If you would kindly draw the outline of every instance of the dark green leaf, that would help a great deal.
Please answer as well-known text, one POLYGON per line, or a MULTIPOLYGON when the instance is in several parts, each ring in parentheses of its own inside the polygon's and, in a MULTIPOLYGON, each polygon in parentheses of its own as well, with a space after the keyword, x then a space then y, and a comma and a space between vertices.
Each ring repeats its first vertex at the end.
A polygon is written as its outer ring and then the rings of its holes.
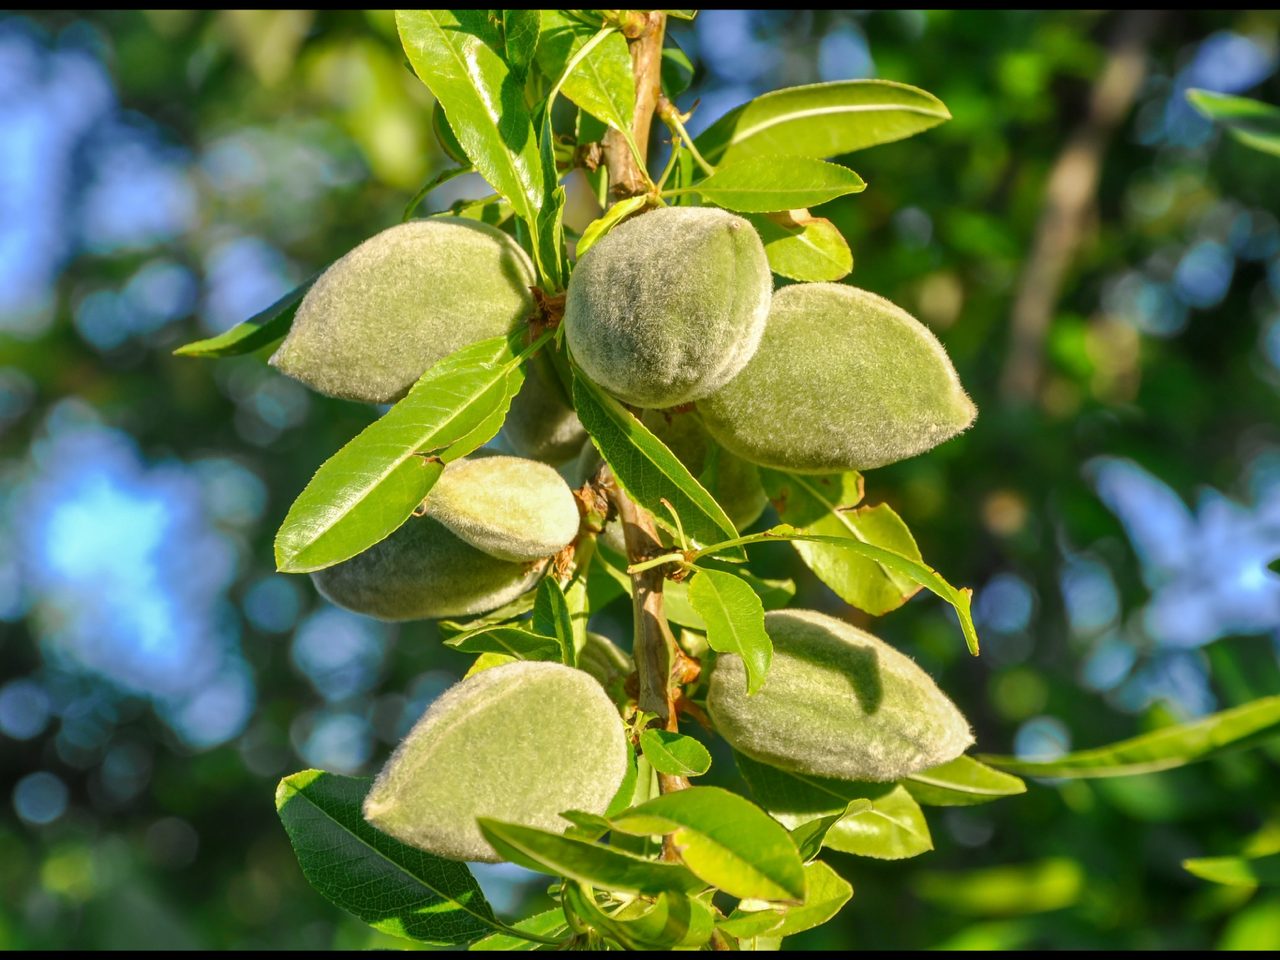
POLYGON ((276 807, 307 878, 327 899, 385 933, 444 946, 465 943, 502 928, 466 864, 437 857, 408 846, 376 830, 363 819, 362 802, 373 781, 308 770, 283 779, 276 792, 276 807))
POLYGON ((791 279, 807 282, 836 281, 847 275, 853 268, 852 252, 837 228, 827 219, 811 217, 806 209, 778 213, 747 215, 761 237, 772 272, 791 279))
POLYGON ((1004 797, 1026 792, 1025 783, 1018 778, 993 769, 967 756, 961 756, 955 760, 910 776, 900 782, 918 803, 935 806, 959 806, 981 804, 1004 797))
POLYGON ((640 747, 652 766, 661 773, 673 776, 693 777, 705 774, 711 766, 711 756, 705 747, 695 739, 668 730, 648 729, 641 734, 640 747))
POLYGON ((240 323, 219 336, 191 343, 178 348, 174 351, 175 355, 215 358, 249 353, 282 338, 288 333, 299 305, 307 292, 324 271, 321 269, 296 288, 250 319, 240 323))
POLYGON ((534 129, 523 99, 523 87, 497 52, 502 43, 495 26, 482 10, 399 10, 397 20, 402 44, 418 76, 427 84, 443 108, 450 125, 471 163, 529 224, 535 225, 543 194, 543 173, 534 129))
POLYGON ((502 16, 505 59, 519 83, 523 84, 538 44, 540 28, 540 18, 538 10, 502 10, 502 16))
POLYGON ((696 893, 707 885, 682 865, 645 860, 612 848, 566 837, 535 828, 503 823, 485 818, 479 818, 480 827, 485 837, 504 858, 532 870, 556 876, 564 876, 605 890, 651 895, 667 892, 696 893))
POLYGON ((458 141, 438 100, 433 104, 433 113, 432 120, 433 130, 441 147, 448 156, 457 163, 470 167, 470 162, 458 141))
POLYGON ((456 177, 473 171, 473 167, 468 164, 455 168, 446 169, 430 180, 417 192, 406 207, 402 219, 402 223, 410 220, 420 204, 432 190, 456 177))
POLYGON ((1088 778, 1122 776, 1167 770, 1205 759, 1225 749, 1242 748, 1280 732, 1280 696, 1271 696, 1197 720, 1168 727, 1108 746, 1072 753, 1055 760, 1044 762, 1024 761, 1005 756, 979 756, 983 762, 1025 776, 1067 778, 1088 778))
MULTIPOLYGON (((669 501, 679 514, 686 535, 695 543, 709 546, 737 536, 735 528, 720 506, 661 441, 617 401, 575 371, 573 390, 575 407, 581 422, 620 483, 634 500, 653 514, 658 522, 674 533, 675 529, 662 499, 669 501)), ((740 547, 714 552, 736 559, 746 559, 740 547)))
POLYGON ((832 157, 911 136, 951 118, 941 101, 922 90, 902 84, 880 80, 852 80, 808 85, 770 92, 731 111, 696 138, 695 143, 710 164, 730 163, 753 156, 781 156, 832 157))
MULTIPOLYGON (((847 538, 889 549, 916 562, 921 560, 920 551, 906 526, 888 504, 856 509, 863 492, 862 477, 856 472, 826 475, 800 475, 760 468, 761 480, 782 521, 810 534, 847 538)), ((878 616, 898 608, 921 588, 912 578, 863 555, 829 544, 797 541, 793 545, 808 567, 846 602, 878 616)))
POLYGON ((672 102, 691 85, 694 73, 694 68, 687 55, 668 34, 662 52, 661 75, 661 84, 662 92, 672 102))
POLYGON ((666 950, 674 948, 697 949, 710 939, 714 927, 713 914, 705 903, 677 893, 664 893, 653 903, 637 900, 625 905, 612 915, 606 913, 596 904, 591 887, 575 883, 566 883, 563 893, 566 904, 584 921, 626 950, 666 950))
POLYGON ((1280 886, 1280 852, 1255 858, 1241 857, 1219 857, 1188 859, 1183 861, 1182 866, 1196 876, 1219 884, 1243 886, 1280 886))
MULTIPOLYGON (((523 931, 545 938, 557 940, 569 939, 570 933, 562 909, 557 907, 511 925, 508 929, 515 931, 523 931)), ((529 951, 541 948, 541 944, 512 934, 501 933, 491 935, 471 945, 470 951, 529 951)))
POLYGON ((815 206, 841 196, 861 192, 867 185, 855 172, 839 165, 806 157, 755 157, 718 168, 713 175, 681 191, 699 193, 704 200, 733 211, 762 213, 815 206))
POLYGON ((354 556, 386 537, 405 521, 426 496, 444 468, 442 463, 427 461, 427 453, 447 462, 468 454, 495 436, 523 379, 511 343, 507 338, 494 338, 469 346, 437 363, 413 387, 408 395, 323 464, 291 507, 274 541, 278 569, 298 573, 321 569, 354 556))
POLYGON ((1198 89, 1188 89, 1185 94, 1186 98, 1196 110, 1205 116, 1224 125, 1234 138, 1245 145, 1280 157, 1280 108, 1254 99, 1226 95, 1198 89))
POLYGON ((773 646, 764 626, 764 610, 759 598, 748 584, 733 574, 701 568, 689 583, 688 592, 689 601, 705 623, 708 643, 717 652, 738 654, 742 659, 748 675, 748 694, 754 694, 765 681, 772 658, 773 646))
POLYGON ((781 825, 744 798, 717 787, 692 787, 658 797, 610 819, 614 829, 634 835, 670 834, 687 866, 705 881, 736 897, 803 902, 805 893, 804 866, 789 834, 781 825))
POLYGON ((479 632, 470 633, 444 641, 446 645, 465 653, 501 653, 523 660, 562 662, 562 650, 558 641, 515 626, 495 626, 479 632))
MULTIPOLYGON (((630 132, 634 117, 635 85, 631 59, 626 40, 615 30, 603 38, 580 60, 564 81, 561 91, 576 104, 616 130, 630 132)), ((552 82, 558 79, 568 64, 582 48, 597 36, 599 29, 565 16, 559 11, 545 9, 542 13, 542 37, 538 52, 539 66, 552 82)))
POLYGON ((788 772, 755 761, 735 751, 736 764, 760 804, 783 824, 794 829, 816 818, 824 818, 847 810, 852 800, 869 799, 873 809, 845 817, 829 828, 823 842, 826 847, 844 852, 881 859, 901 859, 915 856, 933 849, 928 826, 919 807, 907 791, 897 784, 846 781, 788 772))
POLYGON ((871 811, 873 807, 872 801, 863 798, 850 801, 845 808, 833 814, 803 823, 790 831, 792 837, 804 861, 810 861, 820 853, 825 839, 832 826, 847 816, 855 816, 871 811))
POLYGON ((543 578, 537 590, 533 611, 532 626, 535 633, 553 639, 558 644, 561 661, 568 666, 577 667, 576 647, 574 641, 572 616, 562 587, 552 574, 543 578))

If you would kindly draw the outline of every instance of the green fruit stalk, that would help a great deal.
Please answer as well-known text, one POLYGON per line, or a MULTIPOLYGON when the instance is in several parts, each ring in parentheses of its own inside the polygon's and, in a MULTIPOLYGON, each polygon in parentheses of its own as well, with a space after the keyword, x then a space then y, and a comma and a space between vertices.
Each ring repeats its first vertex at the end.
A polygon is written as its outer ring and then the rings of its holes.
POLYGON ((536 585, 546 567, 546 562, 522 563, 499 559, 461 540, 433 517, 412 517, 387 538, 353 558, 311 574, 318 591, 331 602, 350 610, 383 620, 396 621, 482 614, 508 603, 536 585))
POLYGON ((512 238, 492 226, 468 219, 439 217, 402 223, 368 239, 328 268, 303 299, 289 334, 269 362, 280 371, 327 395, 365 402, 388 403, 402 398, 419 377, 439 360, 475 342, 519 330, 534 308, 529 287, 537 281, 529 258, 512 238))
POLYGON ((719 654, 711 671, 707 707, 717 729, 734 748, 754 760, 795 773, 849 780, 890 781, 956 759, 974 741, 965 717, 919 666, 885 642, 844 622, 811 610, 779 610, 765 614, 765 628, 775 648, 772 663, 763 688, 749 697, 745 667, 737 654, 719 654))
POLYGON ((627 738, 616 708, 595 678, 559 663, 519 661, 487 669, 454 686, 432 705, 397 749, 365 799, 364 815, 371 824, 408 844, 436 855, 458 860, 496 862, 501 859, 482 836, 475 819, 485 817, 562 833, 571 824, 558 814, 569 809, 602 815, 620 786, 626 770, 627 738))
POLYGON ((709 433, 728 450, 759 465, 802 473, 819 473, 869 469, 917 455, 958 434, 972 423, 977 409, 965 393, 946 352, 933 333, 900 308, 877 295, 844 284, 816 283, 789 286, 775 293, 761 345, 744 369, 722 389, 698 401, 697 408, 709 433))
POLYGON ((447 466, 425 501, 425 512, 448 528, 456 537, 494 557, 513 562, 535 561, 556 554, 577 537, 580 516, 571 490, 555 468, 536 461, 503 455, 455 461, 447 466))
POLYGON ((569 284, 564 321, 572 355, 589 377, 625 402, 643 407, 668 408, 704 397, 730 381, 754 354, 763 332, 772 290, 772 278, 761 240, 748 220, 714 208, 668 207, 626 221, 593 246, 578 263, 569 284))

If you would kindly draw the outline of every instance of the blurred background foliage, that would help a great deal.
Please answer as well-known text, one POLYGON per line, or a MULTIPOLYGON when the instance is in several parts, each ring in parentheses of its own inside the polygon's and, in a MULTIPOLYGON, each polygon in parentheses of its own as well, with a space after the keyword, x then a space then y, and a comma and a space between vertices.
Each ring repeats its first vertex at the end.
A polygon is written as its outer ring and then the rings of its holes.
MULTIPOLYGON (((390 12, 150 11, 2 15, 0 28, 0 797, 0 947, 396 947, 324 901, 303 880, 271 804, 276 779, 303 766, 371 773, 426 705, 466 670, 468 658, 441 647, 432 623, 386 626, 322 604, 307 580, 273 574, 271 535, 315 467, 378 414, 375 409, 313 395, 254 356, 203 362, 171 357, 172 347, 243 320, 366 237, 394 223, 422 181, 450 164, 430 134, 431 95, 405 67, 390 12)), ((891 502, 915 532, 925 557, 954 583, 974 586, 985 654, 971 660, 945 607, 924 595, 872 627, 932 671, 974 722, 980 749, 1044 758, 1279 692, 1280 578, 1267 569, 1280 547, 1280 166, 1222 135, 1183 102, 1189 86, 1277 101, 1277 13, 1213 11, 1142 16, 1094 12, 708 11, 670 31, 697 66, 693 87, 680 98, 696 132, 734 105, 777 86, 872 76, 917 84, 944 99, 955 119, 921 136, 845 158, 870 187, 815 212, 836 222, 855 248, 853 282, 904 304, 942 336, 981 412, 974 430, 928 454, 869 474, 868 502, 891 502)), ((831 855, 857 892, 838 920, 788 943, 797 947, 1280 948, 1280 902, 1273 891, 1205 884, 1180 868, 1182 858, 1280 848, 1280 742, 1174 772, 1103 781, 1031 783, 1028 794, 984 807, 929 810, 936 852, 894 863, 831 855)), ((779 545, 760 552, 757 573, 796 578, 799 603, 867 625, 779 545)), ((547 882, 512 866, 477 871, 501 914, 531 912, 547 882)), ((431 211, 488 191, 471 176, 453 180, 428 198, 431 211)), ((579 182, 567 218, 579 230, 596 210, 579 182)), ((725 747, 713 743, 721 783, 735 778, 725 747)), ((621 638, 618 618, 606 610, 597 625, 621 638)))

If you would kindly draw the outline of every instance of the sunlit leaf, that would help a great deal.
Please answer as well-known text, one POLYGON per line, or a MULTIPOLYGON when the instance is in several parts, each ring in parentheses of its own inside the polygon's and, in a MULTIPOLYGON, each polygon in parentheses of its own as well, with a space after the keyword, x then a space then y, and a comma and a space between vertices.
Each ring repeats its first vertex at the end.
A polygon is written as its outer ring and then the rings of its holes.
POLYGON ((599 218, 588 224, 576 246, 576 254, 579 259, 597 242, 605 236, 626 217, 647 205, 650 200, 646 195, 624 199, 616 203, 599 218))
POLYGON ((407 205, 402 216, 402 222, 407 222, 412 218, 418 207, 431 191, 458 176, 473 172, 474 168, 469 163, 463 166, 444 170, 427 182, 414 196, 407 205))
POLYGON ((1219 884, 1241 886, 1280 886, 1280 852, 1256 858, 1238 857, 1219 857, 1188 859, 1182 862, 1183 867, 1196 876, 1219 884))
POLYGON ((720 167, 713 175, 681 191, 699 193, 704 200, 733 211, 762 213, 815 206, 845 195, 861 192, 867 186, 857 173, 839 165, 806 157, 755 157, 720 167))
POLYGON ((705 774, 711 766, 711 756, 705 747, 695 739, 674 732, 657 729, 648 729, 641 734, 640 746, 651 765, 661 773, 673 776, 693 777, 705 774))
POLYGON ((832 919, 853 895, 853 887, 826 864, 819 861, 805 865, 808 894, 803 904, 790 906, 771 905, 759 910, 755 902, 743 901, 728 919, 717 923, 718 928, 740 938, 751 938, 767 934, 773 937, 791 936, 821 925, 832 919))
POLYGON ((562 662, 567 665, 577 667, 576 647, 574 641, 572 616, 563 589, 554 576, 545 576, 539 584, 533 610, 532 626, 535 633, 555 640, 559 648, 562 662))
MULTIPOLYGON (((522 931, 546 938, 557 940, 567 940, 571 935, 562 909, 557 907, 510 925, 511 931, 522 931)), ((509 933, 500 933, 491 935, 472 944, 469 949, 473 951, 530 951, 542 948, 542 944, 509 933)))
POLYGON ((298 307, 307 292, 324 271, 322 269, 271 305, 251 318, 236 325, 226 332, 215 337, 191 343, 178 348, 173 352, 177 355, 213 358, 239 355, 251 352, 272 343, 288 334, 298 307))
POLYGON ((1005 865, 960 873, 926 872, 917 876, 913 885, 916 895, 927 902, 961 914, 976 916, 1011 916, 1042 913, 1064 908, 1077 903, 1086 888, 1086 876, 1080 865, 1072 859, 1060 857, 1032 863, 1005 865))
MULTIPOLYGON (((560 90, 573 102, 616 130, 630 130, 634 119, 635 84, 631 58, 626 41, 620 33, 613 32, 603 38, 583 57, 565 80, 560 90)), ((555 10, 542 10, 542 36, 538 52, 539 65, 553 83, 576 54, 598 34, 598 29, 555 10)))
POLYGON ((765 681, 772 658, 773 646, 764 626, 764 610, 759 598, 747 583, 733 574, 702 568, 688 584, 689 601, 705 623, 708 643, 717 652, 738 654, 742 659, 748 675, 748 694, 754 694, 765 681))
POLYGON ((846 816, 856 816, 870 811, 874 808, 871 800, 861 798, 850 801, 843 809, 833 814, 803 823, 790 831, 793 840, 796 844, 803 860, 808 861, 819 855, 827 835, 832 827, 846 816))
POLYGON ((1203 115, 1223 125, 1233 137, 1243 144, 1280 157, 1280 108, 1254 99, 1227 95, 1194 88, 1186 91, 1185 96, 1192 106, 1203 115))
POLYGON ((276 808, 290 838, 305 876, 327 899, 376 928, 396 936, 442 945, 466 943, 502 928, 466 864, 437 857, 408 846, 370 826, 362 815, 362 803, 373 781, 308 770, 283 779, 276 792, 276 808))
POLYGON ((676 893, 663 893, 652 903, 636 899, 612 914, 605 913, 596 903, 590 887, 568 882, 562 891, 565 901, 580 918, 623 948, 629 950, 697 949, 710 939, 714 926, 712 910, 704 902, 676 893))
POLYGON ((986 803, 1003 797, 1026 793, 1026 784, 1018 778, 991 768, 967 756, 961 756, 955 760, 914 774, 900 782, 918 803, 935 806, 962 806, 986 803))
POLYGON ((523 83, 539 42, 540 18, 538 10, 502 10, 504 58, 519 83, 523 83))
POLYGON ((794 210, 777 213, 747 215, 762 240, 771 271, 778 275, 804 282, 836 281, 847 275, 853 268, 852 252, 842 234, 829 220, 812 217, 807 210, 794 210))
POLYGON ((496 626, 479 632, 465 634, 445 641, 445 645, 466 653, 501 653, 517 659, 562 662, 562 650, 558 641, 518 627, 508 626, 496 626))
POLYGON ((1280 696, 1271 696, 1197 720, 1168 727, 1108 746, 1072 753, 1052 761, 1041 762, 1020 760, 1014 757, 981 755, 979 759, 988 764, 1025 776, 1067 778, 1088 778, 1122 776, 1167 770, 1205 759, 1225 749, 1239 749, 1280 733, 1280 696))

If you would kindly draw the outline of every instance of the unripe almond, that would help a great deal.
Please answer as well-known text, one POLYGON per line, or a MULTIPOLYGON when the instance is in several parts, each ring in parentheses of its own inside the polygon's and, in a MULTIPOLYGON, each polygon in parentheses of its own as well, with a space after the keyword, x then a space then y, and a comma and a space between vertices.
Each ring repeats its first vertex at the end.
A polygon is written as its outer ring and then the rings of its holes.
POLYGON ((578 457, 587 436, 574 410, 567 405, 556 386, 547 382, 547 378, 556 375, 540 354, 527 365, 525 379, 520 390, 514 398, 503 426, 503 434, 514 450, 521 456, 559 467, 578 457))

